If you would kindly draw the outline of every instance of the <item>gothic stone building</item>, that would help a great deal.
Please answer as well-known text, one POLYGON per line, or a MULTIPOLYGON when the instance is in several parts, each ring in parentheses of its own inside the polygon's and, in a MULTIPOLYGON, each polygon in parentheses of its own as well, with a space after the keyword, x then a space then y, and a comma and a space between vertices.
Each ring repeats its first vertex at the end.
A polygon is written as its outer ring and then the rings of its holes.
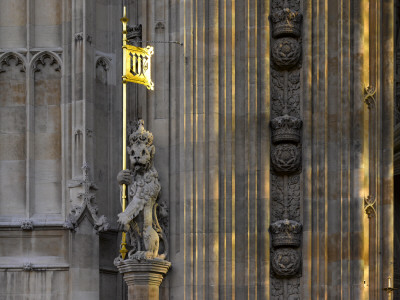
MULTIPOLYGON (((126 0, 130 42, 140 46, 154 45, 154 53, 151 72, 155 87, 154 92, 135 84, 128 84, 128 121, 143 119, 145 126, 154 136, 154 165, 158 171, 161 193, 158 200, 164 204, 168 213, 162 224, 169 244, 167 259, 173 264, 160 288, 160 299, 400 299, 400 293, 387 288, 400 286, 400 16, 399 0, 126 0)), ((118 253, 121 237, 116 215, 121 211, 120 192, 116 177, 122 166, 122 25, 122 0, 1 0, 0 5, 0 300, 66 299, 73 300, 126 299, 126 286, 113 262, 118 253)))

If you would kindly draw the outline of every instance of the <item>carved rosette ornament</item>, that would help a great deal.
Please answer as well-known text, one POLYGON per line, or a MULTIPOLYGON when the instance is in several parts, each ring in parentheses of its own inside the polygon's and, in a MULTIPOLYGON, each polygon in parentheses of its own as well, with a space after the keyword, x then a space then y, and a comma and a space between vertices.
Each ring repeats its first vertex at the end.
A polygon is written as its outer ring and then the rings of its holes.
POLYGON ((285 68, 291 68, 297 64, 301 56, 301 50, 299 42, 293 38, 281 38, 273 43, 271 54, 272 54, 273 61, 278 67, 285 68))
POLYGON ((271 237, 271 299, 299 299, 301 268, 301 253, 302 225, 300 221, 301 187, 301 162, 302 158, 301 131, 302 125, 300 105, 301 99, 301 31, 302 15, 300 11, 301 0, 271 0, 271 14, 269 18, 271 26, 271 104, 271 171, 271 223, 269 230, 271 237))
POLYGON ((271 262, 273 272, 279 277, 290 277, 295 275, 299 272, 301 264, 301 259, 297 249, 289 248, 278 248, 272 252, 271 262))
POLYGON ((272 148, 271 156, 271 160, 273 168, 277 173, 288 174, 298 171, 300 167, 301 163, 301 149, 299 145, 289 144, 278 144, 272 148))

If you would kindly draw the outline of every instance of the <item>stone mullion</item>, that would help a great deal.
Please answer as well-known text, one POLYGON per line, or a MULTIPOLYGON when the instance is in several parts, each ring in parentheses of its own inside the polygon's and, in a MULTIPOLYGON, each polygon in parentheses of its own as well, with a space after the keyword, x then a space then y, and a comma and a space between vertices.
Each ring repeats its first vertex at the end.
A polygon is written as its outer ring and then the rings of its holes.
POLYGON ((364 4, 366 0, 361 0, 353 3, 353 18, 352 22, 353 42, 351 51, 353 80, 352 83, 352 95, 353 101, 351 117, 352 117, 352 129, 351 144, 352 160, 350 180, 352 182, 350 190, 351 200, 350 210, 351 228, 350 238, 351 256, 350 268, 351 272, 350 279, 351 285, 351 294, 354 299, 363 299, 367 298, 367 292, 363 285, 365 268, 366 264, 364 254, 365 248, 367 244, 365 233, 366 229, 367 231, 363 208, 364 201, 363 189, 369 187, 365 177, 368 176, 365 169, 368 158, 365 147, 365 138, 364 134, 365 126, 365 107, 363 101, 363 87, 364 73, 369 70, 364 70, 365 66, 364 43, 364 25, 365 17, 364 4))
POLYGON ((270 84, 270 43, 271 39, 270 34, 268 17, 270 13, 270 4, 266 2, 261 5, 260 20, 260 81, 261 85, 259 97, 260 99, 260 111, 259 126, 260 142, 259 153, 260 161, 259 166, 260 170, 259 183, 259 191, 260 206, 259 215, 260 225, 259 260, 260 286, 258 295, 259 299, 270 299, 270 253, 269 249, 271 241, 268 231, 269 224, 271 223, 270 214, 271 199, 270 182, 271 181, 270 174, 270 129, 269 131, 271 93, 270 84))
POLYGON ((31 47, 33 27, 31 23, 34 15, 34 6, 32 1, 27 0, 26 5, 27 16, 26 17, 26 46, 27 50, 26 55, 26 61, 29 62, 25 72, 26 76, 26 129, 26 183, 25 187, 26 191, 26 213, 25 217, 29 219, 32 213, 31 208, 33 200, 34 188, 34 117, 34 93, 33 72, 31 72, 31 65, 32 53, 29 51, 31 47))
POLYGON ((341 290, 337 288, 341 283, 341 220, 340 216, 342 211, 340 193, 340 159, 342 148, 340 137, 341 114, 340 110, 341 106, 340 68, 341 66, 339 46, 341 39, 340 27, 336 25, 340 19, 340 9, 337 8, 341 1, 329 1, 326 8, 328 12, 325 16, 327 19, 327 32, 326 45, 327 51, 326 56, 327 64, 326 75, 323 81, 328 83, 326 91, 326 102, 325 104, 327 113, 326 122, 326 156, 327 166, 326 189, 327 191, 325 199, 327 210, 326 222, 327 226, 327 237, 326 246, 327 248, 326 263, 327 276, 326 280, 327 284, 326 294, 328 298, 338 299, 341 295, 341 290))
POLYGON ((220 96, 219 77, 220 68, 219 59, 219 41, 220 29, 219 10, 220 10, 218 1, 209 0, 207 4, 209 17, 208 22, 209 31, 208 38, 209 51, 208 72, 209 87, 208 104, 208 148, 208 164, 209 176, 208 183, 209 187, 208 192, 208 198, 210 202, 208 206, 209 237, 208 252, 208 268, 209 272, 208 287, 208 299, 219 299, 219 287, 221 280, 219 274, 219 263, 220 259, 219 248, 214 246, 219 242, 220 234, 219 220, 220 214, 219 210, 220 188, 220 176, 219 157, 220 147, 219 143, 220 137, 220 117, 219 100, 220 96))
POLYGON ((365 212, 368 216, 368 257, 366 257, 369 266, 368 271, 368 281, 369 295, 370 299, 378 299, 380 291, 379 269, 380 265, 379 260, 379 222, 381 215, 378 204, 382 201, 379 196, 378 167, 379 154, 378 141, 378 119, 380 108, 380 102, 378 90, 380 89, 378 75, 379 65, 380 63, 378 54, 380 50, 380 37, 379 30, 380 5, 379 1, 371 0, 368 4, 369 8, 368 23, 364 31, 369 34, 365 36, 368 40, 369 52, 368 50, 369 57, 366 58, 369 71, 366 75, 364 86, 364 99, 365 105, 368 109, 367 115, 368 121, 367 126, 368 130, 366 139, 368 144, 369 170, 369 193, 364 198, 364 208, 365 212))
MULTIPOLYGON (((302 205, 303 236, 302 241, 303 263, 302 268, 303 272, 301 280, 302 289, 301 290, 301 299, 312 299, 313 295, 313 243, 313 220, 312 186, 308 183, 312 182, 312 147, 304 145, 303 150, 303 168, 302 181, 303 179, 302 194, 303 198, 302 205)), ((303 4, 303 11, 304 17, 302 27, 302 44, 303 56, 302 61, 303 69, 301 73, 303 81, 302 95, 303 99, 309 99, 302 102, 303 120, 304 121, 302 135, 304 140, 312 141, 313 130, 312 125, 313 116, 312 109, 312 82, 313 74, 312 70, 313 54, 313 30, 314 26, 313 21, 313 1, 305 1, 303 4)))
MULTIPOLYGON (((393 24, 395 24, 394 14, 395 8, 393 0, 381 0, 382 7, 381 38, 382 44, 380 74, 381 74, 381 86, 384 87, 381 92, 381 125, 380 129, 381 143, 380 149, 381 153, 381 172, 380 176, 382 189, 380 194, 382 201, 380 205, 381 215, 381 231, 382 235, 381 254, 381 273, 380 275, 382 287, 387 287, 387 276, 393 277, 394 265, 394 247, 393 243, 394 237, 394 230, 393 226, 394 218, 393 177, 393 152, 394 120, 393 116, 395 95, 394 90, 394 33, 393 24)), ((381 294, 382 299, 390 299, 388 294, 381 294)))

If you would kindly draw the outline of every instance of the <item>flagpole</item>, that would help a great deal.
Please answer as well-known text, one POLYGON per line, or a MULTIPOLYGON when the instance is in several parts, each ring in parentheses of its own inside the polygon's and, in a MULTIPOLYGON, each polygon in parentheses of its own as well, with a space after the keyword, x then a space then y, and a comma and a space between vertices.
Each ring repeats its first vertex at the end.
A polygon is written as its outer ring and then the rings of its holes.
MULTIPOLYGON (((122 78, 123 92, 123 107, 122 111, 123 115, 123 123, 122 128, 123 126, 122 143, 122 160, 123 158, 122 169, 124 170, 128 167, 126 166, 127 138, 127 134, 126 130, 127 124, 127 111, 126 88, 126 83, 127 85, 126 76, 126 44, 127 40, 126 36, 127 32, 127 22, 129 21, 126 15, 126 6, 124 6, 123 11, 123 18, 121 18, 122 25, 123 29, 123 47, 122 45, 123 51, 123 74, 122 78)), ((120 254, 124 260, 128 251, 126 247, 126 232, 122 232, 122 237, 120 249, 120 254)), ((124 183, 122 186, 122 211, 125 211, 126 205, 126 186, 124 183)))

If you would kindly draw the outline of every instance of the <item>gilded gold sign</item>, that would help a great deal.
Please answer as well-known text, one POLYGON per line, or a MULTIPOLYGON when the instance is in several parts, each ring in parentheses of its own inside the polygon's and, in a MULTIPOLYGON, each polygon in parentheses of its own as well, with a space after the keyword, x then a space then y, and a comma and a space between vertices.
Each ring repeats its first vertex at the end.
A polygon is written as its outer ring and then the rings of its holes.
POLYGON ((127 82, 131 82, 145 85, 149 90, 154 90, 154 84, 151 79, 151 57, 154 52, 153 47, 149 46, 142 48, 129 45, 126 45, 124 50, 126 51, 125 60, 126 60, 125 65, 125 78, 127 82))

